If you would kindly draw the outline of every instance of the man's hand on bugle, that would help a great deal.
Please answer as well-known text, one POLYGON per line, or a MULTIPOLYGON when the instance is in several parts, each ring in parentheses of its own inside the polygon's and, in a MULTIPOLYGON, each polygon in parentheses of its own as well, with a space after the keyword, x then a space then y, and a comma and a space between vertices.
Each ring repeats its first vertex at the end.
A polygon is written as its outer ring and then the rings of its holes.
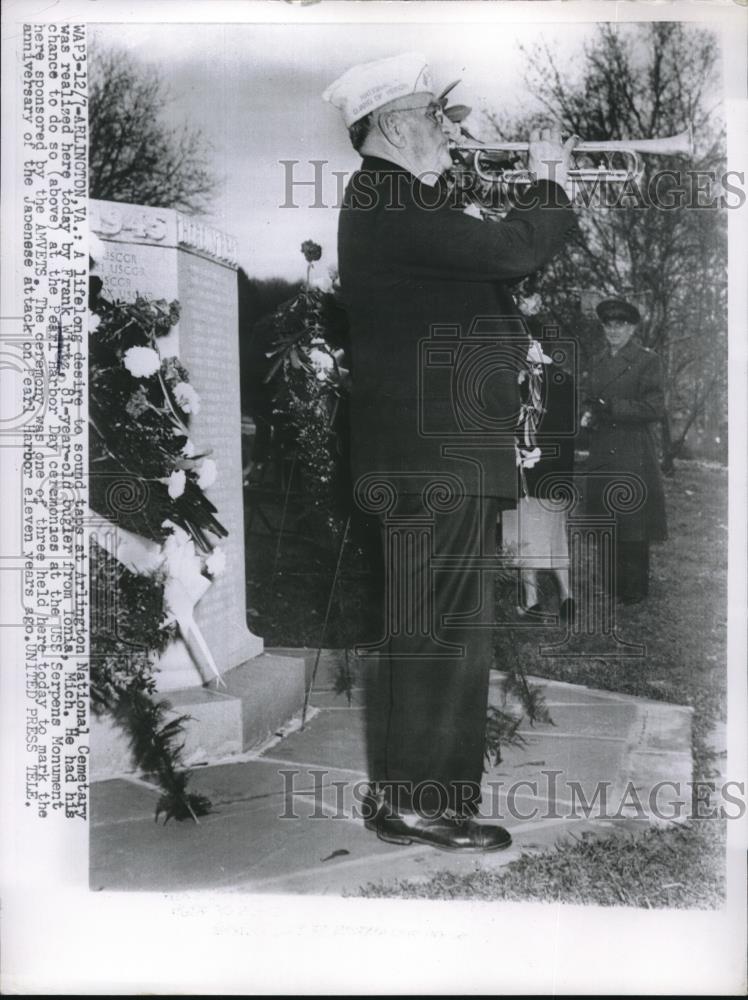
POLYGON ((562 143, 560 131, 555 128, 533 129, 529 138, 528 160, 528 168, 536 180, 547 180, 554 181, 566 189, 568 178, 569 162, 572 151, 579 140, 579 136, 573 136, 562 143))

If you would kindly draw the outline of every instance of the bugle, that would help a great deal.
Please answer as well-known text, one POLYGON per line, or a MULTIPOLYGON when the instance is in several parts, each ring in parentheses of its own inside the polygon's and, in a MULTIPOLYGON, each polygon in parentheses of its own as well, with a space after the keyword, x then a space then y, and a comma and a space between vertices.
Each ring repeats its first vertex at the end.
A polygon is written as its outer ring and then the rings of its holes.
MULTIPOLYGON (((642 154, 652 154, 665 156, 680 155, 693 156, 693 142, 692 131, 690 127, 681 133, 663 138, 641 139, 628 139, 577 143, 572 152, 572 158, 601 156, 606 161, 593 166, 572 166, 568 172, 569 183, 597 182, 620 183, 639 179, 643 172, 642 154), (609 161, 615 155, 622 156, 627 163, 625 167, 612 167, 609 161)), ((526 142, 498 142, 485 144, 477 143, 460 143, 455 146, 455 151, 463 155, 474 172, 482 181, 493 184, 529 184, 534 180, 527 169, 507 168, 506 161, 513 154, 528 153, 530 143, 526 142)))

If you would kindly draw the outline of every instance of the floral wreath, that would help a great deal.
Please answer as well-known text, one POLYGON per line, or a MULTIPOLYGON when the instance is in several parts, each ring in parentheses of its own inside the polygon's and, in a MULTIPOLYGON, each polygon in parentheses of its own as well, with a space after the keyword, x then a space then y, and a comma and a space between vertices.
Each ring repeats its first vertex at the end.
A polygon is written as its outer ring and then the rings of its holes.
POLYGON ((205 492, 216 481, 218 470, 209 449, 199 447, 190 439, 189 419, 200 410, 200 399, 178 357, 160 357, 158 343, 179 320, 179 304, 138 296, 134 302, 110 302, 101 296, 101 279, 92 274, 89 333, 90 507, 106 522, 91 547, 93 605, 103 589, 117 612, 111 621, 95 613, 92 619, 91 690, 95 710, 109 710, 128 732, 136 763, 156 777, 164 792, 156 810, 178 818, 203 814, 211 806, 204 797, 188 794, 178 738, 188 717, 170 718, 170 705, 155 698, 154 660, 178 631, 194 658, 223 684, 214 658, 194 618, 194 607, 224 568, 227 556, 217 543, 228 534, 205 492))

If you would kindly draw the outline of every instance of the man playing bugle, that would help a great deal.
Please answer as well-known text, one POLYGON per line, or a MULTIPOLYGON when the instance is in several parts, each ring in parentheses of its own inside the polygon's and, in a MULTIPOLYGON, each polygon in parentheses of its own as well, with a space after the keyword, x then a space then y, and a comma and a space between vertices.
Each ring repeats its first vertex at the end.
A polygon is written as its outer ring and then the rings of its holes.
POLYGON ((549 130, 531 137, 528 166, 537 179, 501 223, 487 223, 468 216, 452 201, 444 174, 451 164, 448 140, 442 126, 443 102, 436 100, 429 68, 420 53, 408 53, 351 68, 330 86, 323 97, 339 109, 362 163, 347 187, 339 223, 339 263, 342 294, 349 313, 352 363, 351 452, 357 503, 380 521, 385 552, 386 624, 368 707, 367 729, 372 789, 365 819, 382 840, 402 844, 418 842, 453 851, 488 851, 507 847, 512 839, 501 826, 476 823, 483 763, 493 615, 490 572, 444 564, 494 554, 497 510, 516 504, 516 472, 513 433, 519 407, 517 377, 528 345, 508 284, 538 269, 560 251, 576 221, 564 188, 572 140, 562 145, 558 134, 549 130), (489 443, 484 428, 504 432, 504 446, 489 443))

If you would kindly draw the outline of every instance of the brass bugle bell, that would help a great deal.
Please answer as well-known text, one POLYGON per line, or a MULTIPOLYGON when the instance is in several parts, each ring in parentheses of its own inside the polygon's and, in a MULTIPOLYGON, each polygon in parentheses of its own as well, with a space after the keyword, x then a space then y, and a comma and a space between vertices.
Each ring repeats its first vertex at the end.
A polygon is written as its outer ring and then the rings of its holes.
MULTIPOLYGON (((693 139, 691 127, 680 133, 667 137, 648 139, 628 139, 593 142, 580 142, 572 151, 572 156, 619 154, 629 161, 626 168, 616 168, 602 165, 594 167, 573 167, 568 170, 569 182, 602 181, 608 183, 620 183, 638 179, 643 171, 642 154, 653 154, 665 156, 678 155, 693 156, 693 139)), ((489 183, 520 184, 529 184, 533 179, 527 170, 517 169, 506 170, 505 165, 491 167, 491 162, 500 159, 506 161, 507 153, 528 153, 530 143, 526 142, 497 142, 484 144, 478 143, 457 144, 455 148, 469 157, 475 174, 482 180, 489 183)))

